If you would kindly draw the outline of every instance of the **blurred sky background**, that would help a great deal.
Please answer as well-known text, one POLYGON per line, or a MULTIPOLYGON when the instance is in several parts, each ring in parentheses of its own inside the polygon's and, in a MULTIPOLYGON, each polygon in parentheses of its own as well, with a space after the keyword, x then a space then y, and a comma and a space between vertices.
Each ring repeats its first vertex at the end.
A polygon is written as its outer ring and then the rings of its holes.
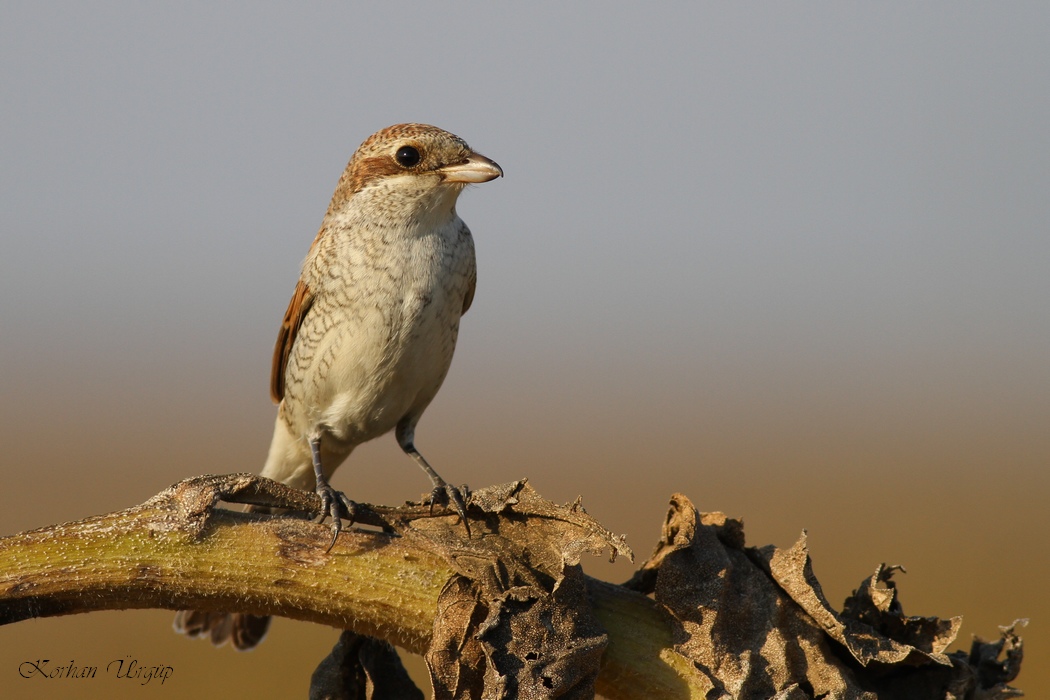
MULTIPOLYGON (((574 500, 648 556, 672 492, 745 520, 749 544, 790 546, 806 527, 817 574, 835 606, 883 561, 908 567, 898 580, 906 614, 965 617, 958 647, 1020 617, 1031 617, 1020 687, 1031 697, 1049 696, 1050 449, 1050 3, 731 4, 615 5, 606 3, 452 4, 7 2, 0 12, 0 532, 6 534, 131 506, 187 476, 261 469, 275 413, 267 390, 272 344, 303 259, 348 157, 369 134, 392 123, 423 120, 452 131, 501 164, 507 177, 465 192, 458 209, 475 234, 480 278, 449 378, 417 430, 418 447, 449 481, 480 486, 524 477, 553 501, 574 500)), ((330 629, 279 620, 260 649, 245 655, 175 636, 166 610, 37 620, 0 628, 0 686, 5 697, 200 697, 201 688, 247 689, 258 697, 303 696, 313 668, 338 636, 330 629), (47 658, 97 664, 127 657, 176 669, 163 689, 106 679, 61 687, 17 677, 21 660, 47 658)), ((426 476, 387 437, 357 450, 332 482, 358 500, 398 504, 427 490, 426 476)), ((601 579, 624 580, 631 568, 594 559, 585 569, 601 579)))

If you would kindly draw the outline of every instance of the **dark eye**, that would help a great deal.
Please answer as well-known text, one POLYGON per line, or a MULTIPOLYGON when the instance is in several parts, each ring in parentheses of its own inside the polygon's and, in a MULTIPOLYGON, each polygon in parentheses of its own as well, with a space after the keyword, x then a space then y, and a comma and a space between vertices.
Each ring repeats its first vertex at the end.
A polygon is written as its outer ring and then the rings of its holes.
POLYGON ((396 160, 402 167, 409 168, 413 167, 419 163, 421 159, 421 155, 415 147, 406 145, 401 147, 397 152, 395 156, 396 160))

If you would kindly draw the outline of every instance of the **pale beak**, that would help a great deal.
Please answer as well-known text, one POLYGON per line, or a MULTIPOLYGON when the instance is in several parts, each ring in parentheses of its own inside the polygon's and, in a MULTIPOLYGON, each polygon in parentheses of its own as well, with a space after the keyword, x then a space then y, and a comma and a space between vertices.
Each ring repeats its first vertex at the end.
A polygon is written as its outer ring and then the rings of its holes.
POLYGON ((474 153, 464 161, 460 163, 443 167, 437 170, 446 182, 473 183, 481 183, 490 181, 503 175, 502 169, 493 161, 479 154, 474 153))

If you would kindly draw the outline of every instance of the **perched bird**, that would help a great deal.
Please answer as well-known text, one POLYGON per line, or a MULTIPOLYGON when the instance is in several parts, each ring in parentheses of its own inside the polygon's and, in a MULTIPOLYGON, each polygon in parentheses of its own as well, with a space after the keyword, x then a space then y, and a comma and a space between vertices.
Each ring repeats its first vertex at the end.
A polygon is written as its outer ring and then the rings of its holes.
MULTIPOLYGON (((475 252, 471 233, 454 208, 458 197, 467 184, 487 182, 504 174, 498 164, 473 151, 461 138, 433 126, 412 123, 392 126, 373 134, 355 151, 339 181, 319 231, 307 255, 276 341, 271 374, 271 397, 279 404, 272 442, 262 475, 299 488, 314 488, 323 501, 322 515, 333 518, 333 543, 343 518, 353 516, 353 503, 329 485, 330 476, 356 446, 394 430, 398 445, 429 475, 434 489, 432 500, 453 506, 469 532, 463 495, 433 470, 414 445, 416 425, 439 389, 451 364, 461 317, 471 306, 476 282, 475 252)), ((255 647, 267 630, 269 617, 183 611, 176 617, 176 629, 196 637, 207 633, 217 645, 231 638, 237 648, 255 647)))

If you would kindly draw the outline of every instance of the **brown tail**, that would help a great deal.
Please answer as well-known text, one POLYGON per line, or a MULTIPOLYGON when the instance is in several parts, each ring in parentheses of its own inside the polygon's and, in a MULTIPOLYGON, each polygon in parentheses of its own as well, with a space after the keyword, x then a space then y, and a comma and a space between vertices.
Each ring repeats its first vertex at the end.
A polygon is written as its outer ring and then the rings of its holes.
POLYGON ((230 641, 237 650, 250 650, 262 641, 268 630, 271 618, 267 616, 258 616, 246 614, 234 614, 198 611, 179 611, 175 618, 174 627, 177 632, 185 634, 192 638, 208 636, 214 645, 220 646, 230 641))

